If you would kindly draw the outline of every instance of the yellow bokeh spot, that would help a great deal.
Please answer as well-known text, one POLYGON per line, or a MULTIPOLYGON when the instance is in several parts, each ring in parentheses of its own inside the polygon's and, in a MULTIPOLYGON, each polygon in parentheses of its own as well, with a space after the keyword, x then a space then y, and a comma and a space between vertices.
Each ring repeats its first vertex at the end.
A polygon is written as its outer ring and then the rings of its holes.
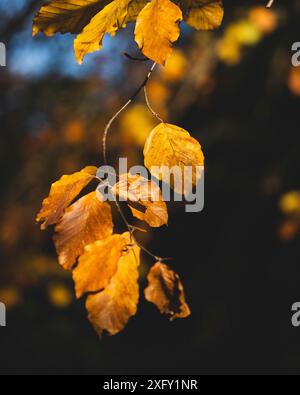
POLYGON ((49 300, 52 305, 56 307, 62 308, 66 308, 70 306, 72 302, 72 295, 70 290, 63 284, 53 284, 49 286, 48 290, 48 294, 49 300))
POLYGON ((300 214, 300 191, 291 191, 283 196, 280 201, 280 207, 281 211, 285 214, 300 214))

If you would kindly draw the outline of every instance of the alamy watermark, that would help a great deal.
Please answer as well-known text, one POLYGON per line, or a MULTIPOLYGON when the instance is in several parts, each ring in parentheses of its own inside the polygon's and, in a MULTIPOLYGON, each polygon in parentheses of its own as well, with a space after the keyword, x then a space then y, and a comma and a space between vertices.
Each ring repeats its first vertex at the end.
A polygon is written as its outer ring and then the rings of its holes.
POLYGON ((5 304, 0 302, 0 327, 5 327, 6 325, 6 309, 5 304))
POLYGON ((5 67, 6 65, 6 47, 4 43, 0 42, 0 67, 5 67))
POLYGON ((145 201, 150 200, 153 202, 161 200, 161 196, 165 202, 173 201, 186 203, 185 208, 186 212, 193 213, 202 211, 204 207, 204 166, 175 166, 171 167, 163 166, 153 166, 150 170, 150 176, 147 169, 143 166, 135 166, 128 169, 128 163, 127 158, 120 158, 118 172, 113 166, 102 166, 98 169, 97 176, 101 181, 98 187, 98 191, 103 201, 136 201, 140 200, 145 201), (119 188, 119 193, 117 193, 114 187, 117 183, 119 188))
POLYGON ((299 67, 300 65, 300 42, 294 42, 292 46, 292 50, 294 53, 291 60, 293 66, 295 67, 299 67))

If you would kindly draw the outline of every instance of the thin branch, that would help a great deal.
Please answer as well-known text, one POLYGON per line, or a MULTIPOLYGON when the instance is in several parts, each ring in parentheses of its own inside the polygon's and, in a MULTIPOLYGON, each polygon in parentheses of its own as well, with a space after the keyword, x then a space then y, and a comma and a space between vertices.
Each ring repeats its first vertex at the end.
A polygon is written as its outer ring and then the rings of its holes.
POLYGON ((271 8, 274 2, 274 0, 269 0, 267 6, 265 7, 270 8, 271 8))
POLYGON ((132 102, 138 95, 141 91, 147 84, 157 64, 158 63, 153 63, 145 79, 135 92, 131 97, 119 111, 111 118, 106 127, 104 132, 102 142, 103 148, 103 152, 104 162, 106 166, 107 164, 107 140, 110 129, 113 123, 119 116, 132 102))
MULTIPOLYGON (((114 116, 110 119, 104 131, 102 142, 103 148, 104 165, 108 165, 107 154, 107 141, 111 127, 114 122, 119 116, 132 102, 138 95, 147 84, 157 64, 153 63, 147 75, 142 83, 128 101, 124 104, 122 108, 116 112, 114 116)), ((164 258, 157 256, 148 250, 136 240, 134 233, 140 229, 130 224, 127 219, 117 199, 114 202, 120 215, 130 234, 132 241, 142 250, 157 261, 161 262, 171 259, 169 258, 164 258)), ((148 108, 151 108, 150 103, 148 108)), ((102 182, 102 179, 97 178, 102 182)))

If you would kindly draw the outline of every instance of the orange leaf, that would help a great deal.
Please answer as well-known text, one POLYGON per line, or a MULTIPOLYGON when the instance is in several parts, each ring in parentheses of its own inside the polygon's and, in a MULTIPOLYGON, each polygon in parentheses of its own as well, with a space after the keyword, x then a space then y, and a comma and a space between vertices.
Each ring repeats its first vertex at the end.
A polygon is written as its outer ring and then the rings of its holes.
POLYGON ((185 318, 190 315, 190 310, 187 304, 186 304, 183 286, 178 275, 166 265, 161 263, 156 263, 151 269, 147 277, 149 284, 145 291, 145 298, 150 302, 155 304, 161 312, 167 314, 172 321, 177 318, 185 318))
POLYGON ((135 39, 144 55, 163 66, 172 53, 172 43, 178 40, 180 34, 179 23, 183 18, 181 9, 170 0, 153 0, 148 4, 146 5, 137 17, 135 32, 135 39))
POLYGON ((108 285, 112 277, 116 273, 118 266, 118 262, 121 257, 122 253, 126 246, 126 240, 121 235, 115 234, 101 241, 98 241, 85 247, 85 251, 79 259, 78 265, 73 272, 73 278, 75 283, 76 295, 79 299, 84 293, 100 291, 108 285))
POLYGON ((50 225, 56 224, 64 213, 65 210, 73 200, 73 199, 77 197, 84 187, 93 179, 97 172, 97 168, 92 166, 84 168, 82 171, 69 175, 65 175, 58 181, 52 184, 49 196, 43 202, 42 208, 36 218, 37 222, 44 221, 40 229, 46 229, 50 225))
POLYGON ((162 194, 158 185, 152 181, 150 181, 139 175, 133 175, 129 173, 125 174, 122 174, 118 183, 113 187, 112 191, 121 198, 126 201, 131 201, 128 204, 134 216, 143 221, 145 221, 152 227, 159 227, 168 224, 168 213, 166 204, 163 199, 162 194))
MULTIPOLYGON (((99 335, 105 330, 113 335, 123 330, 130 318, 136 314, 139 296, 138 275, 138 269, 140 262, 140 249, 136 245, 132 247, 128 247, 128 251, 119 259, 117 272, 112 278, 109 284, 104 291, 97 294, 88 296, 86 306, 90 321, 99 335)), ((128 233, 123 235, 130 243, 130 238, 128 233)))
POLYGON ((113 228, 111 209, 108 203, 100 201, 96 192, 92 192, 79 200, 67 209, 66 212, 56 227, 56 234, 54 237, 56 248, 59 258, 59 262, 65 269, 71 269, 77 259, 84 251, 85 246, 99 240, 105 239, 112 234, 113 228))

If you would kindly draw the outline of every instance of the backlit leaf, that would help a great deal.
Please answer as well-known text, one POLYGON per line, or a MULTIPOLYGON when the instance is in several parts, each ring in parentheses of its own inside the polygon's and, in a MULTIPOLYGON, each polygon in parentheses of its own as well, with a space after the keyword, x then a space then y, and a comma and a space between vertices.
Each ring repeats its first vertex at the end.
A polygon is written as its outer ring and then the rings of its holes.
POLYGON ((156 263, 151 269, 148 275, 148 286, 145 290, 145 298, 150 302, 156 305, 162 314, 167 314, 171 320, 178 318, 185 318, 190 315, 190 310, 185 300, 183 286, 178 275, 166 265, 162 263, 156 263))
POLYGON ((198 30, 212 30, 218 28, 221 24, 223 19, 224 13, 223 5, 222 1, 218 0, 182 0, 181 5, 186 23, 198 30))
POLYGON ((67 209, 65 214, 55 228, 56 232, 54 239, 59 261, 62 266, 67 269, 71 269, 79 256, 84 252, 85 246, 108 237, 112 234, 113 228, 111 209, 109 204, 101 201, 94 191, 79 200, 67 209))
POLYGON ((77 197, 84 187, 93 179, 97 172, 97 168, 91 166, 85 168, 81 171, 70 175, 65 175, 58 181, 52 185, 49 196, 43 202, 42 208, 36 218, 37 222, 44 221, 40 228, 45 229, 50 225, 57 223, 63 214, 65 210, 73 200, 73 199, 77 197))
MULTIPOLYGON (((123 330, 129 319, 136 314, 139 297, 138 274, 138 269, 140 261, 140 249, 136 245, 133 247, 128 247, 128 251, 119 259, 117 272, 112 278, 108 286, 101 292, 94 295, 89 295, 86 302, 86 307, 88 311, 89 320, 92 324, 100 336, 104 330, 113 335, 123 330)), ((126 237, 128 243, 130 243, 129 233, 122 236, 126 237)))
POLYGON ((168 213, 166 204, 163 199, 159 186, 155 183, 137 175, 127 174, 121 175, 118 183, 113 188, 113 192, 125 201, 129 202, 128 204, 134 216, 143 221, 145 221, 152 227, 159 227, 168 223, 168 213))
POLYGON ((35 16, 33 24, 33 35, 36 35, 38 32, 42 32, 47 35, 50 36, 58 32, 63 33, 80 33, 89 22, 93 16, 97 14, 108 2, 104 0, 52 0, 54 1, 49 1, 41 7, 40 11, 35 16))
POLYGON ((145 145, 144 152, 145 165, 151 173, 155 177, 171 184, 175 191, 179 193, 191 191, 193 186, 197 184, 202 174, 204 163, 204 156, 200 145, 198 141, 191 137, 187 131, 174 125, 161 123, 152 131, 147 140, 145 145), (170 174, 170 170, 173 170, 175 181, 171 183, 170 174))
POLYGON ((112 36, 116 35, 117 30, 126 26, 126 21, 130 0, 114 0, 106 6, 97 14, 93 17, 88 25, 84 29, 82 33, 78 35, 74 42, 75 55, 78 63, 82 63, 84 58, 87 54, 102 49, 102 42, 105 34, 108 33, 112 36))
POLYGON ((137 18, 135 32, 135 39, 144 55, 158 63, 164 65, 166 61, 172 52, 172 44, 178 39, 180 34, 179 23, 182 19, 182 13, 179 7, 170 0, 153 0, 148 4, 146 5, 140 13, 137 18))
POLYGON ((78 265, 73 271, 73 277, 75 284, 76 295, 79 299, 84 293, 100 291, 108 285, 112 277, 117 272, 118 262, 126 245, 126 239, 120 235, 116 234, 103 240, 94 242, 93 244, 86 246, 83 255, 79 258, 78 265))

